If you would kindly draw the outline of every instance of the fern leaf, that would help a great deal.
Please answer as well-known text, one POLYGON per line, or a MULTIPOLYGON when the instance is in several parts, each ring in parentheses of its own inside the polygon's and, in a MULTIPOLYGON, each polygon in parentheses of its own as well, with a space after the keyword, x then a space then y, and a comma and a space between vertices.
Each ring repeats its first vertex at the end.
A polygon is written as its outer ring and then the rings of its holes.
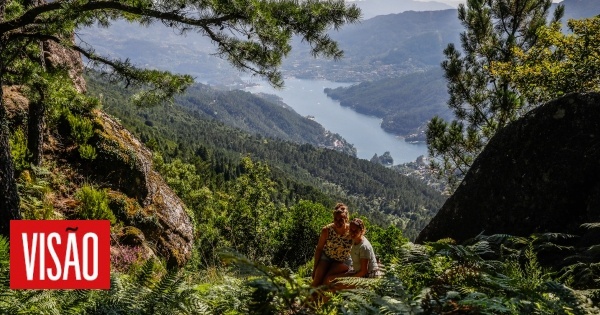
POLYGON ((597 223, 585 223, 579 226, 586 229, 593 229, 600 228, 600 223, 596 222, 597 223))
POLYGON ((542 241, 546 241, 546 242, 558 240, 562 240, 576 238, 580 236, 564 233, 542 233, 540 234, 536 233, 531 236, 531 238, 535 241, 533 242, 542 241))

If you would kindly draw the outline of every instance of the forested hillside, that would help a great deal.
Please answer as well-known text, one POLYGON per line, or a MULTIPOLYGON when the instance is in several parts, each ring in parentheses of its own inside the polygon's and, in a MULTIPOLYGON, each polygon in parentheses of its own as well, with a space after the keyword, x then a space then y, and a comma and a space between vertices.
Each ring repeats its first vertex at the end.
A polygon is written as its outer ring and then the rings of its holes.
POLYGON ((290 107, 274 96, 268 95, 257 96, 240 90, 224 91, 218 90, 202 84, 196 84, 186 90, 185 94, 177 97, 177 103, 192 110, 197 113, 204 119, 213 119, 253 134, 259 134, 263 136, 294 142, 301 144, 305 143, 337 150, 352 155, 356 154, 356 150, 339 135, 325 130, 319 123, 298 114, 290 107))
POLYGON ((325 93, 330 97, 339 101, 342 106, 349 107, 358 112, 382 118, 382 128, 390 133, 405 136, 415 132, 419 127, 423 127, 431 118, 437 115, 446 118, 450 117, 451 113, 446 104, 447 94, 445 81, 441 69, 435 68, 427 71, 408 74, 397 78, 385 79, 369 82, 365 82, 352 86, 333 89, 325 89, 325 93))
POLYGON ((203 114, 195 110, 175 104, 167 107, 137 108, 131 105, 126 98, 130 91, 117 89, 113 86, 91 78, 88 81, 90 92, 94 95, 102 95, 104 110, 120 119, 122 123, 151 148, 162 153, 168 161, 177 158, 198 164, 209 163, 216 171, 217 178, 231 179, 235 177, 240 158, 248 154, 253 160, 266 161, 283 180, 313 187, 335 199, 351 201, 353 211, 366 215, 379 224, 386 225, 390 223, 399 224, 406 236, 414 237, 437 211, 444 199, 440 194, 417 180, 411 179, 383 166, 342 153, 308 144, 299 144, 247 133, 239 129, 230 127, 213 119, 205 119, 203 114))

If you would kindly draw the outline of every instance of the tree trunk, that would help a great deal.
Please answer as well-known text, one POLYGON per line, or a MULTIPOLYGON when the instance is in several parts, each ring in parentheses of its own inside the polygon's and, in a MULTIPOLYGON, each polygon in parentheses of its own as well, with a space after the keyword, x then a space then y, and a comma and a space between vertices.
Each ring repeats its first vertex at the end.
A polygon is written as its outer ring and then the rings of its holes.
MULTIPOLYGON (((43 143, 43 135, 45 128, 45 114, 44 95, 41 88, 37 88, 40 97, 35 101, 31 102, 30 101, 28 113, 28 137, 27 145, 29 153, 31 154, 30 159, 30 163, 35 166, 40 166, 42 161, 43 149, 42 147, 43 143)), ((45 46, 42 40, 38 42, 40 53, 40 57, 39 55, 40 65, 45 69, 45 46)), ((25 1, 25 5, 29 6, 30 5, 35 6, 43 4, 45 0, 31 0, 25 1)))
MULTIPOLYGON (((3 70, 5 66, 3 61, 0 57, 0 234, 10 238, 10 220, 22 219, 19 207, 19 199, 16 181, 14 175, 14 166, 9 144, 9 139, 8 116, 4 104, 2 87, 4 83, 3 79, 3 70)), ((4 14, 6 5, 6 1, 0 1, 0 21, 4 21, 4 14)), ((2 38, 0 38, 0 56, 4 49, 5 44, 2 38)))
POLYGON ((28 137, 27 145, 29 153, 31 154, 30 159, 31 164, 35 166, 40 166, 42 161, 42 156, 43 152, 42 148, 43 142, 43 133, 45 129, 45 106, 42 99, 34 102, 30 102, 28 113, 28 137))
POLYGON ((2 86, 2 81, 0 81, 0 234, 9 237, 10 231, 10 220, 18 220, 22 218, 19 208, 19 199, 16 182, 14 175, 14 167, 8 140, 9 136, 8 119, 6 109, 4 106, 2 86))

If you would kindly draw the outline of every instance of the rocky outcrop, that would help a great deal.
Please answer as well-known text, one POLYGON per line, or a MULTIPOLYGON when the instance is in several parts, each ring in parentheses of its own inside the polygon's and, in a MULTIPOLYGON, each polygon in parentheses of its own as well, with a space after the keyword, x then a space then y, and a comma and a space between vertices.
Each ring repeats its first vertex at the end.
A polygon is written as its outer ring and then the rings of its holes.
POLYGON ((163 179, 152 167, 152 154, 144 145, 119 123, 115 119, 98 110, 96 119, 97 131, 96 148, 97 158, 89 162, 91 166, 90 174, 96 182, 100 183, 121 194, 113 194, 114 203, 122 205, 114 212, 120 219, 129 225, 134 226, 144 234, 138 237, 153 245, 160 256, 165 257, 170 266, 183 266, 191 256, 193 241, 193 225, 182 201, 168 186, 163 179))
MULTIPOLYGON (((460 242, 482 233, 487 235, 499 233, 524 236, 540 232, 563 232, 581 235, 585 232, 580 229, 581 223, 600 222, 600 93, 569 95, 541 106, 497 133, 475 161, 460 186, 416 239, 418 243, 446 238, 452 238, 460 242)), ((590 237, 597 238, 588 232, 588 242, 590 237)))
MULTIPOLYGON (((46 66, 53 68, 62 68, 67 69, 69 76, 73 82, 75 88, 78 92, 83 93, 87 91, 85 79, 82 77, 84 67, 80 53, 67 48, 52 41, 43 41, 44 55, 46 66)), ((74 41, 74 37, 70 40, 74 41)))
POLYGON ((29 106, 29 101, 23 94, 19 86, 2 86, 2 95, 3 97, 2 102, 6 109, 9 123, 13 126, 23 124, 27 119, 27 113, 29 106))
MULTIPOLYGON (((94 122, 95 136, 88 142, 95 148, 97 156, 92 160, 81 159, 77 150, 77 145, 71 140, 68 124, 63 122, 45 138, 45 160, 54 160, 52 171, 59 174, 68 185, 60 185, 59 190, 53 193, 53 205, 55 210, 62 213, 62 217, 77 218, 76 209, 78 204, 73 195, 82 183, 91 183, 96 187, 109 190, 111 209, 125 227, 115 233, 112 238, 122 244, 148 248, 156 255, 165 258, 169 266, 183 266, 191 256, 193 241, 193 225, 182 201, 168 186, 159 174, 152 169, 152 153, 137 139, 116 120, 100 111, 94 111, 94 122)), ((82 74, 84 68, 80 54, 47 40, 44 44, 44 59, 47 67, 67 69, 77 91, 83 94, 86 90, 86 84, 82 74)), ((4 100, 11 126, 20 126, 26 123, 29 103, 19 86, 3 87, 4 100)), ((118 248, 114 248, 112 253, 119 253, 118 248)))

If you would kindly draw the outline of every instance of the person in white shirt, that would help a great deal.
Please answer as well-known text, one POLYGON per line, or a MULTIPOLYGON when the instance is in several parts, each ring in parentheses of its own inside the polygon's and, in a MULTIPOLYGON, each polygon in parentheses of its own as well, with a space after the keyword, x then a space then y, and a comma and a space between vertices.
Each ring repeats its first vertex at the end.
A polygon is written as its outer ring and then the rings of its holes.
MULTIPOLYGON (((350 252, 352 259, 352 265, 353 269, 345 273, 334 274, 328 277, 325 282, 327 284, 331 284, 336 279, 342 277, 364 277, 366 278, 373 277, 377 274, 378 264, 375 253, 372 246, 368 240, 364 235, 366 231, 364 223, 361 219, 355 218, 349 224, 350 233, 353 243, 350 252)), ((350 286, 338 284, 334 284, 332 289, 336 290, 344 288, 353 288, 350 286)))

